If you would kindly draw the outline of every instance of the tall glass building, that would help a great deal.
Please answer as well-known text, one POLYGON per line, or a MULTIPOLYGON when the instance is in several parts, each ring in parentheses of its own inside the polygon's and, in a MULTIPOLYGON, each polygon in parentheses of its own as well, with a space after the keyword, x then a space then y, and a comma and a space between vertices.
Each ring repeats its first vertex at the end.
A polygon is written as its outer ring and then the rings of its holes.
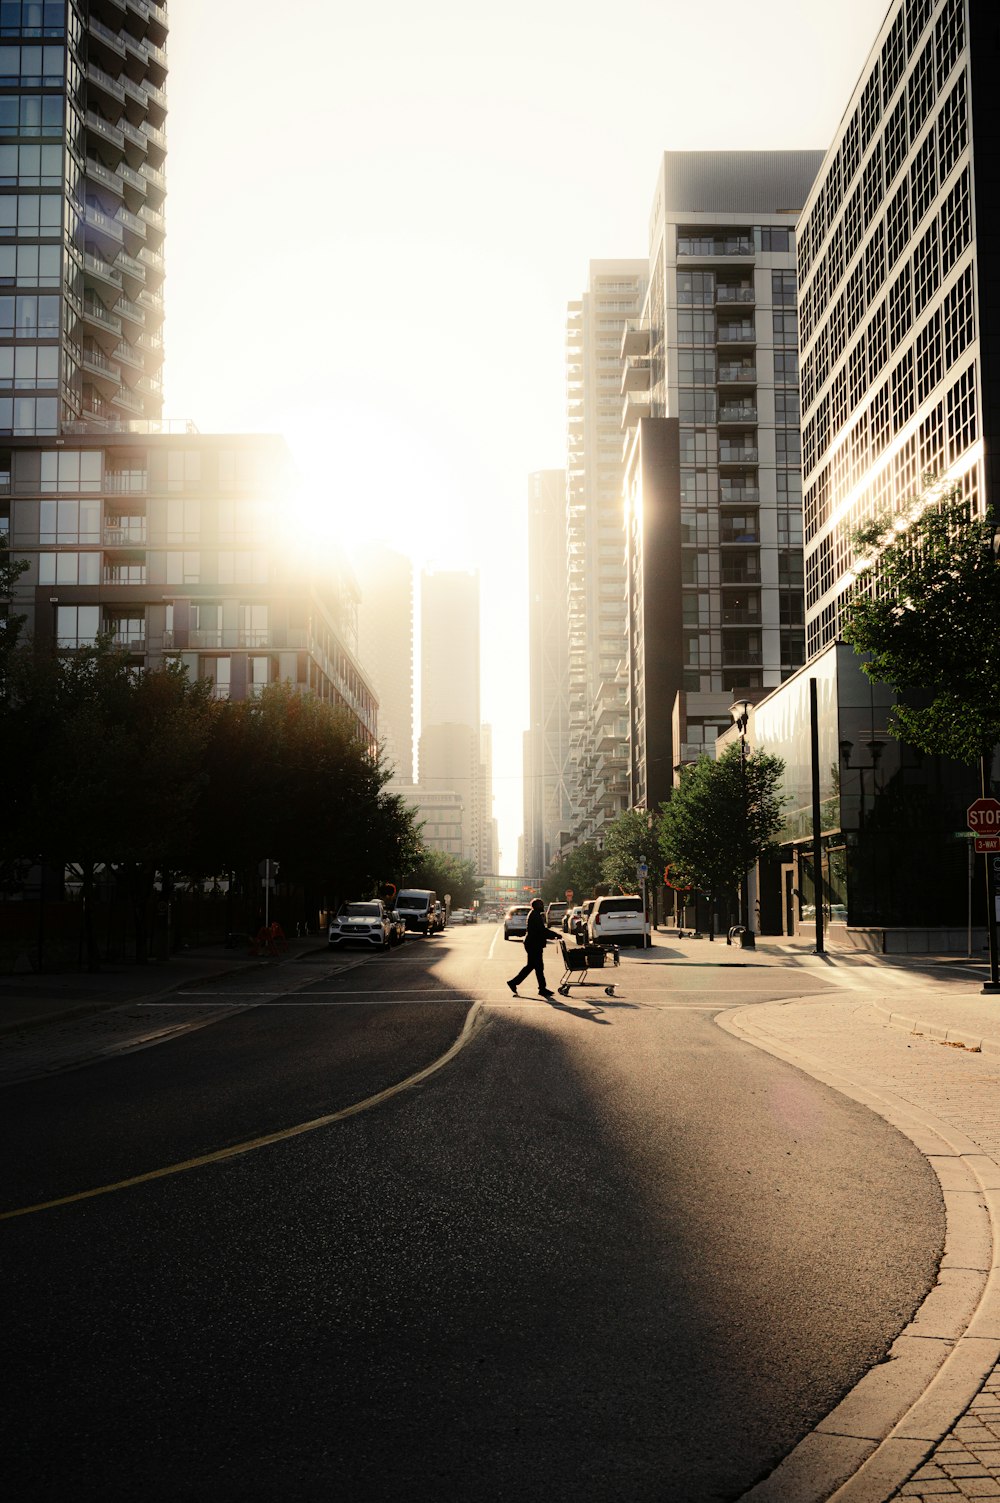
POLYGON ((134 419, 160 418, 162 407, 162 354, 167 10, 158 0, 5 0, 0 7, 0 434, 49 435, 95 428, 117 429, 134 419))

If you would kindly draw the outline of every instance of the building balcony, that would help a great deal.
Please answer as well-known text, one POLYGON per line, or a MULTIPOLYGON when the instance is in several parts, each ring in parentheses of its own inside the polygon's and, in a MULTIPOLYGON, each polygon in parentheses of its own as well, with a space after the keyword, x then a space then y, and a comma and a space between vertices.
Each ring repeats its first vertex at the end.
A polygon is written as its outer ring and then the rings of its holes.
POLYGON ((756 405, 744 403, 721 403, 718 410, 717 423, 722 424, 738 423, 743 424, 756 424, 758 416, 756 405))
POLYGON ((103 584, 110 586, 130 586, 145 585, 147 581, 147 571, 145 563, 120 563, 106 566, 103 572, 103 584))
POLYGON ((650 329, 641 327, 635 320, 628 320, 624 326, 620 354, 622 359, 631 358, 648 358, 650 351, 650 329))
POLYGON ((124 237, 122 228, 115 219, 93 204, 88 203, 84 210, 84 221, 88 234, 88 241, 96 241, 102 248, 114 252, 123 246, 124 237))
POLYGON ((649 392, 651 380, 651 365, 648 359, 635 359, 628 361, 621 373, 620 391, 623 396, 631 392, 649 392))
POLYGON ((148 489, 148 472, 144 469, 129 469, 119 470, 109 469, 105 471, 104 490, 106 495, 127 495, 144 494, 148 489))
POLYGON ((750 527, 732 528, 721 525, 719 536, 720 545, 727 546, 735 545, 744 546, 752 545, 757 546, 760 540, 758 530, 750 527))
POLYGON ((82 304, 82 315, 89 332, 95 335, 106 351, 112 351, 120 340, 122 333, 121 319, 115 314, 108 311, 99 300, 89 299, 82 304))
POLYGON ((88 109, 86 113, 86 122, 87 128, 95 138, 105 145, 114 147, 117 152, 123 152, 125 147, 125 141, 123 133, 117 126, 113 125, 93 110, 88 109))
POLYGON ((736 585, 759 586, 760 582, 759 562, 755 556, 736 562, 722 562, 720 570, 720 578, 723 585, 736 585))
POLYGON ((121 367, 109 359, 99 348, 85 348, 82 352, 82 367, 104 394, 110 396, 114 394, 121 382, 122 376, 121 367))
MULTIPOLYGON (((119 650, 132 655, 145 654, 146 650, 146 636, 133 633, 119 634, 112 632, 111 639, 112 646, 119 650)), ((111 630, 110 623, 106 630, 111 630)))
POLYGON ((109 523, 104 529, 103 538, 105 546, 131 548, 144 547, 147 541, 147 531, 145 518, 134 518, 127 521, 121 520, 115 525, 109 523))
POLYGON ((638 394, 630 391, 626 396, 622 406, 620 429, 624 431, 635 426, 642 418, 650 417, 651 405, 649 392, 638 394))
POLYGON ((144 86, 134 81, 126 75, 122 78, 122 86, 125 97, 141 110, 144 118, 148 108, 148 98, 144 86))
POLYGON ((142 218, 135 214, 123 205, 117 212, 116 221, 123 230, 125 247, 130 253, 136 251, 146 242, 147 228, 142 218))
POLYGON ((105 192, 110 193, 121 201, 123 194, 123 188, 120 176, 106 167, 96 158, 88 156, 85 163, 85 169, 88 180, 96 184, 105 192))
POLYGON ((119 105, 124 107, 125 99, 125 89, 122 83, 118 81, 97 64, 90 62, 87 68, 87 83, 97 90, 105 101, 110 101, 119 105))
POLYGON ((142 163, 147 151, 147 142, 144 133, 129 122, 123 119, 120 123, 120 128, 123 139, 123 146, 128 158, 129 165, 136 168, 142 163))
POLYGON ((88 251, 84 255, 84 264, 86 273, 104 285, 120 291, 122 283, 121 274, 115 267, 88 251))
POLYGON ((134 212, 139 212, 143 208, 148 190, 147 177, 123 161, 118 165, 117 174, 121 178, 126 205, 134 212))
POLYGON ((720 362, 717 374, 717 385, 734 384, 755 384, 757 380, 757 371, 755 366, 749 364, 720 362))
POLYGON ((747 344, 756 343, 756 331, 753 326, 740 323, 720 321, 717 326, 716 337, 716 344, 747 344))
POLYGON ((757 464, 759 451, 756 447, 719 443, 719 464, 757 464))
POLYGON ((720 486, 720 505, 747 504, 758 504, 760 500, 760 492, 758 487, 752 484, 734 485, 728 485, 723 481, 720 486))
POLYGON ((138 373, 145 370, 145 361, 140 350, 122 341, 112 352, 115 359, 138 373))
POLYGON ((761 622, 759 607, 755 609, 747 607, 724 607, 721 614, 721 623, 723 627, 736 627, 759 626, 761 622))
POLYGON ((716 304, 722 306, 729 306, 734 304, 747 305, 754 305, 756 300, 754 286, 750 286, 719 283, 716 289, 716 304))
POLYGON ((88 38, 99 44, 94 50, 99 53, 103 49, 118 59, 124 61, 126 55, 124 38, 121 32, 115 31, 91 13, 88 23, 88 38))
POLYGON ((740 236, 678 236, 677 253, 679 257, 710 257, 755 256, 754 242, 751 238, 740 236))
POLYGON ((124 290, 129 297, 136 297, 145 284, 146 278, 146 269, 142 262, 134 258, 122 250, 116 258, 115 265, 121 274, 124 290))
POLYGON ((116 305, 116 311, 120 316, 120 320, 125 320, 131 325, 141 329, 144 325, 146 317, 145 312, 138 304, 124 297, 120 297, 116 305))
POLYGON ((139 416, 145 412, 145 405, 141 398, 124 388, 120 388, 111 398, 113 404, 124 409, 129 412, 139 416))

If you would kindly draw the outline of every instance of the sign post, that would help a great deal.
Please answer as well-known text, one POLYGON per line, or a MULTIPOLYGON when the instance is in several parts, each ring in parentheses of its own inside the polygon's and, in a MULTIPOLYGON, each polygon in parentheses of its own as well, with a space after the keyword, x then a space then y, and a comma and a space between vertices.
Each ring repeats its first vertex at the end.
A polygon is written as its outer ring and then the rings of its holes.
POLYGON ((997 923, 997 881, 1000 864, 1000 801, 990 796, 981 796, 967 808, 967 826, 974 834, 976 852, 986 856, 987 926, 991 980, 982 987, 983 993, 993 994, 1000 993, 1000 968, 998 964, 997 923))

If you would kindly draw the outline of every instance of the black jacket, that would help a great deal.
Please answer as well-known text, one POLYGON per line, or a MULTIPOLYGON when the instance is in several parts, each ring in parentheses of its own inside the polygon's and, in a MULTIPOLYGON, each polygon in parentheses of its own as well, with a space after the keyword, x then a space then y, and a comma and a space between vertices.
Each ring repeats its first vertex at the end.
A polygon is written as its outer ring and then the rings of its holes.
POLYGON ((558 939, 560 937, 556 932, 548 928, 545 922, 544 913, 533 909, 528 915, 524 943, 524 948, 530 952, 541 952, 544 948, 548 938, 558 939))

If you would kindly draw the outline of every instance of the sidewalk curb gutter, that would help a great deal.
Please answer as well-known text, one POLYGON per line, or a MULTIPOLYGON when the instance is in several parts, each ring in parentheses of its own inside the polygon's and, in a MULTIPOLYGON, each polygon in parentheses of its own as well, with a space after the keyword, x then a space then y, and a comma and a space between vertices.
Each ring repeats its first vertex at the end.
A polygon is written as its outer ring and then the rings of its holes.
POLYGON ((1000 1054, 1000 1040, 975 1035, 957 1029, 945 1028, 938 1024, 932 1024, 897 1012, 887 1006, 874 1002, 872 1006, 887 1018, 892 1025, 913 1033, 917 1033, 945 1042, 960 1045, 967 1049, 988 1054, 1000 1054))
MULTIPOLYGON (((1000 1166, 957 1129, 899 1097, 858 1085, 846 1074, 772 1036, 760 1018, 760 1005, 719 1014, 715 1021, 729 1033, 780 1058, 877 1113, 908 1138, 928 1160, 940 1180, 946 1211, 945 1247, 935 1284, 882 1362, 875 1365, 812 1432, 769 1475, 742 1496, 740 1503, 886 1503, 925 1461, 961 1417, 1000 1358, 1000 1166)), ((942 1032, 876 1006, 899 1024, 937 1038, 942 1032)))

